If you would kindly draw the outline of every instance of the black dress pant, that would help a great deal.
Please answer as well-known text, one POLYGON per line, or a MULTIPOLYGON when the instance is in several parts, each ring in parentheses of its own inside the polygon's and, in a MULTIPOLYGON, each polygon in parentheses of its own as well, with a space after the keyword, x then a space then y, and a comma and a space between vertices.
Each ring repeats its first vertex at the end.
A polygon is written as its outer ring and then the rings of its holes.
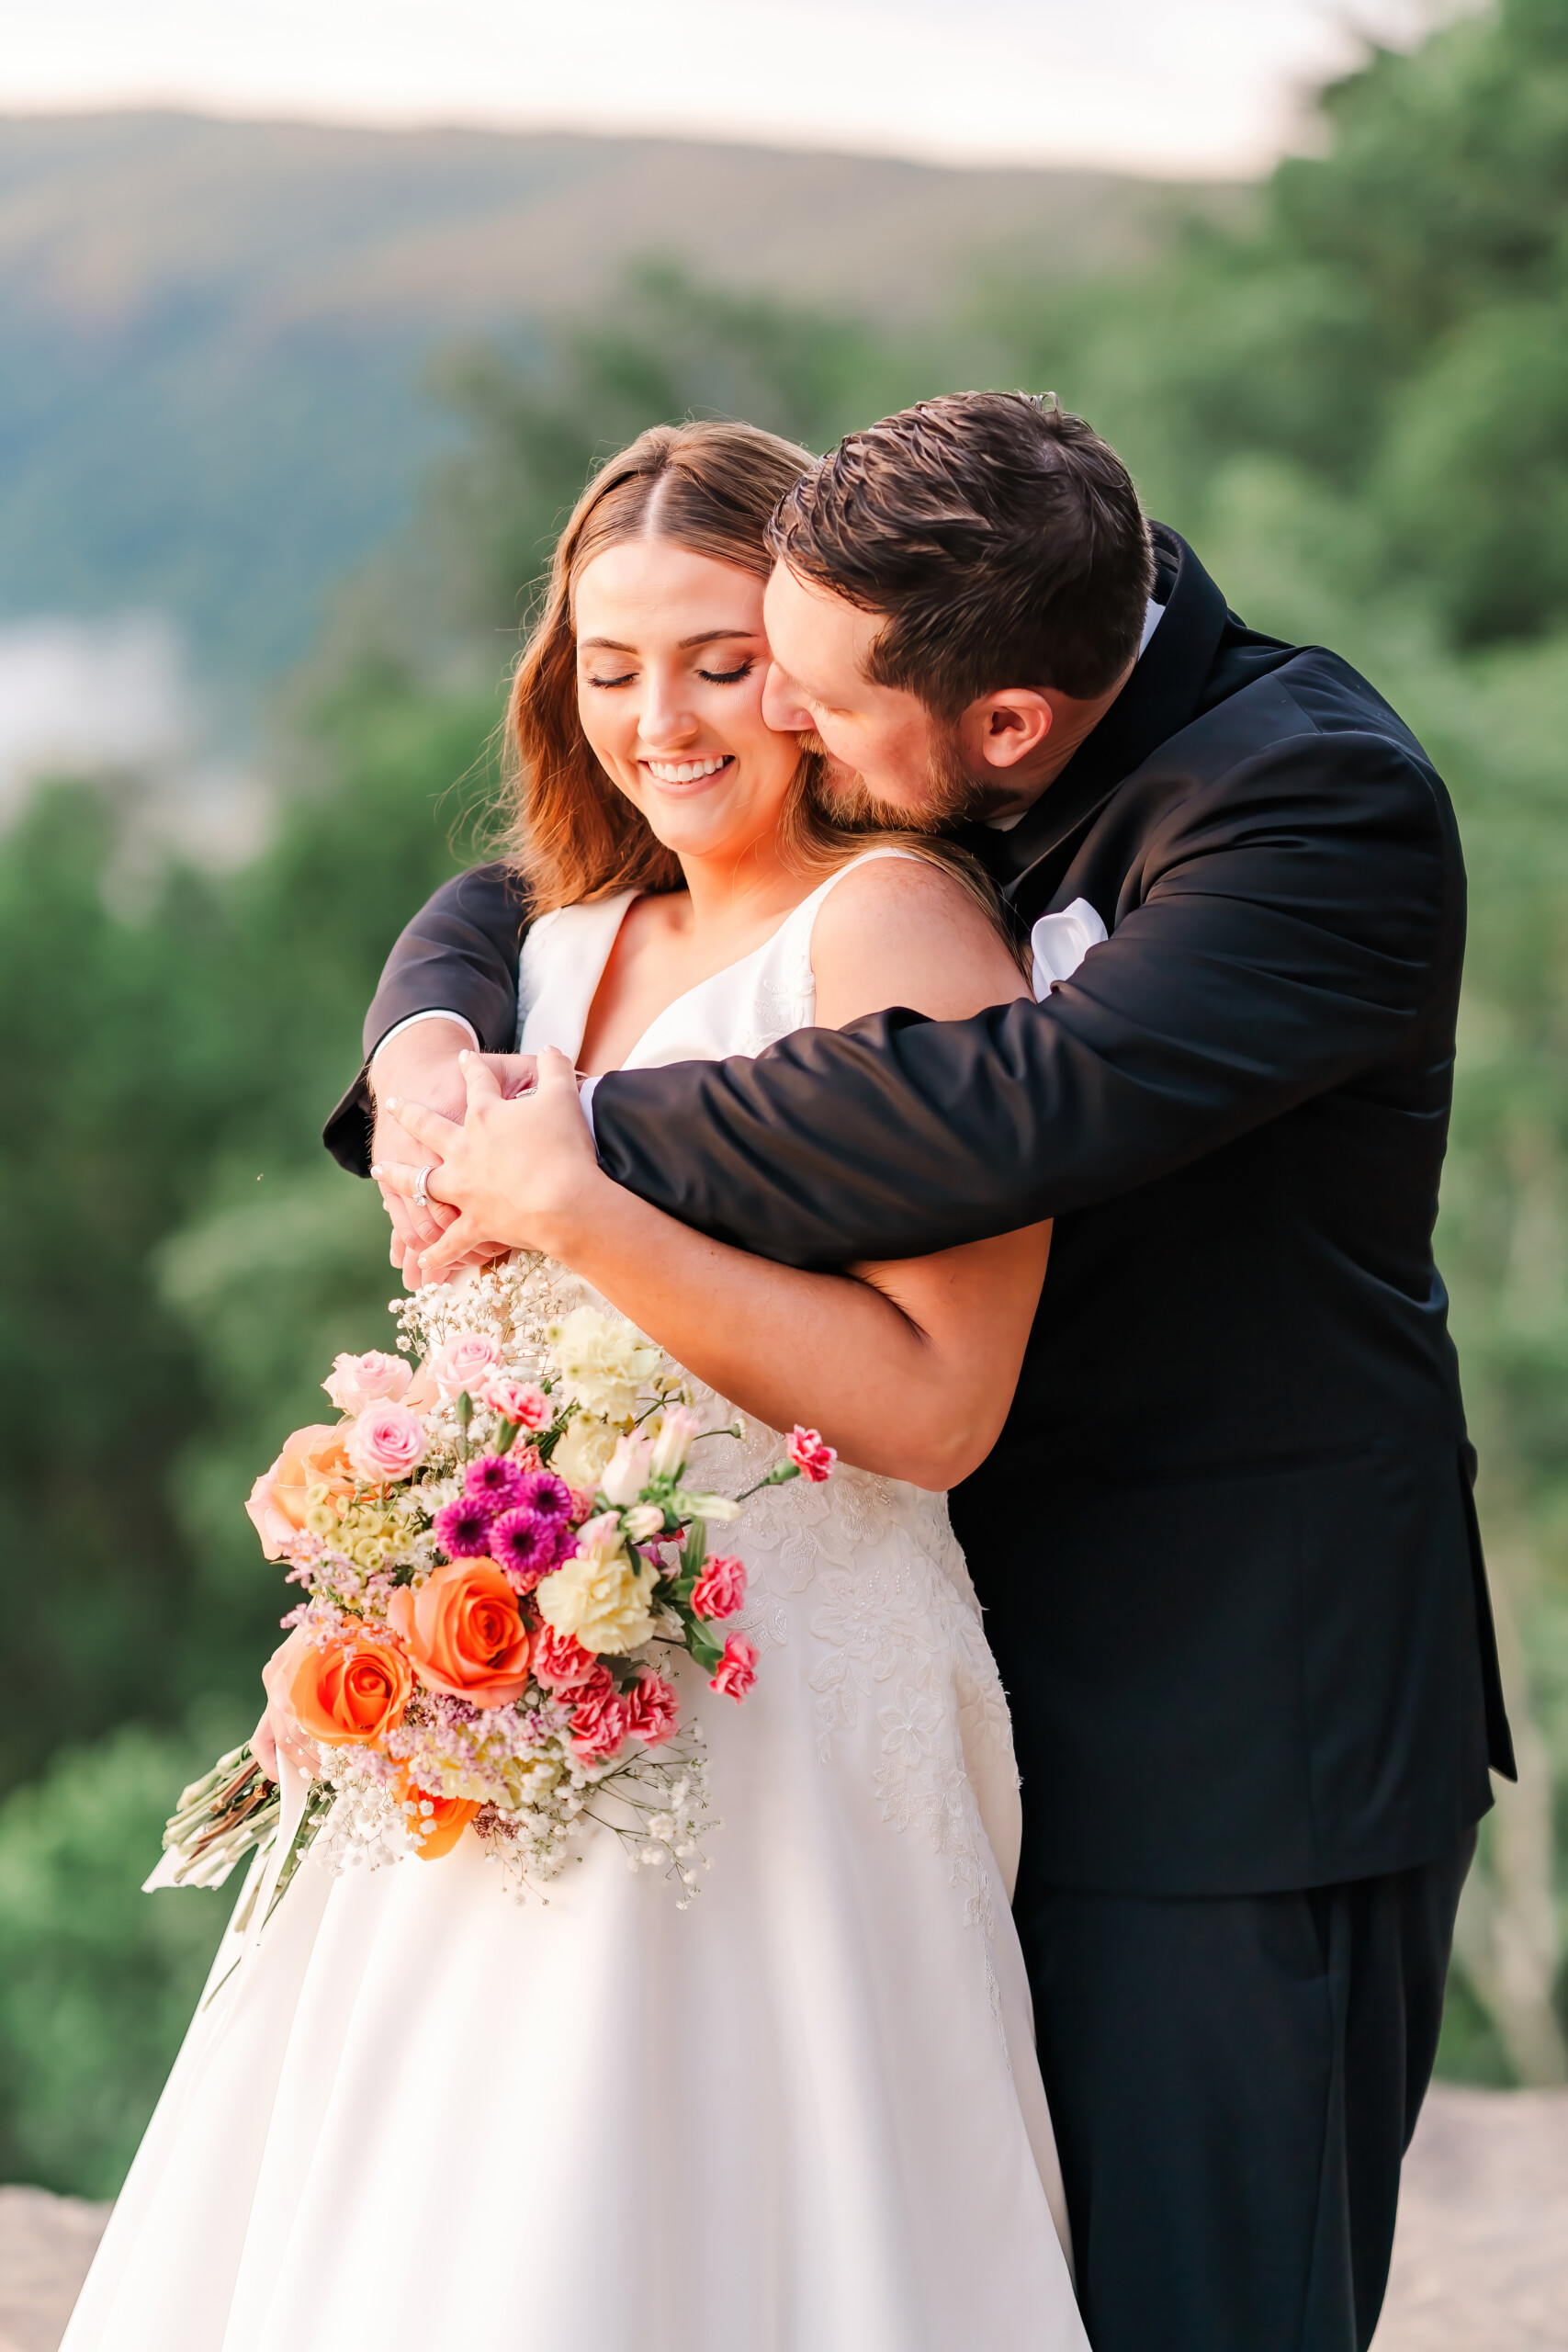
POLYGON ((1455 1910, 1475 1843, 1473 1830, 1440 1861, 1387 1876, 1315 1890, 1233 1898, 1125 1896, 1021 1886, 1015 1909, 1033 1989, 1041 2059, 1065 2176, 1080 2301, 1093 2352, 1366 2352, 1387 2285, 1401 2166, 1435 2058, 1455 1910))

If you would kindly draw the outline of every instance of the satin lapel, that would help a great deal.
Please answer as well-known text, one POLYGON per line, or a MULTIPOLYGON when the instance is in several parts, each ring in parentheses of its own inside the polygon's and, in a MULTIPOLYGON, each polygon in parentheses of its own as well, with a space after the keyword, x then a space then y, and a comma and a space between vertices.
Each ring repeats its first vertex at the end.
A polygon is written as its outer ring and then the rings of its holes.
POLYGON ((1191 721, 1229 617, 1224 597, 1187 544, 1164 526, 1154 526, 1161 551, 1176 555, 1176 576, 1164 617, 1123 692, 1035 806, 1011 833, 1001 836, 1003 859, 992 854, 991 865, 1010 902, 1024 897, 1032 875, 1166 741, 1191 721))

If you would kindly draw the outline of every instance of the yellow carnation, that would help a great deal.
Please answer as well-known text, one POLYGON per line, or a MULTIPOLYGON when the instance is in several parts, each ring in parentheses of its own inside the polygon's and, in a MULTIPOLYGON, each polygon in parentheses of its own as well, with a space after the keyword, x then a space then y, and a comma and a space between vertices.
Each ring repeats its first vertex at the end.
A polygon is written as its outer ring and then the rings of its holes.
POLYGON ((629 1322, 583 1306, 547 1328, 546 1341, 569 1396, 587 1412, 609 1420, 623 1420, 634 1414, 639 1383, 650 1379, 662 1364, 661 1351, 645 1340, 629 1322))
POLYGON ((570 1420, 551 1453, 549 1466, 572 1487, 592 1496, 617 1442, 617 1431, 603 1423, 579 1414, 570 1420))
POLYGON ((574 1635, 584 1648, 595 1654, 625 1655, 640 1646, 652 1634, 651 1599, 658 1571, 646 1561, 635 1572, 624 1549, 594 1547, 575 1556, 540 1582, 535 1595, 542 1616, 558 1635, 574 1635))

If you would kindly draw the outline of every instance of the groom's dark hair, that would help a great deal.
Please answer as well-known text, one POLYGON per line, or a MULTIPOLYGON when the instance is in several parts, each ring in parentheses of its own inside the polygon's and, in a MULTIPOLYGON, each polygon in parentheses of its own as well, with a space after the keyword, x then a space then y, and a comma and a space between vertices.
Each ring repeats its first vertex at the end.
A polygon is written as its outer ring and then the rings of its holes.
POLYGON ((1093 699, 1112 685, 1139 650, 1154 571, 1149 532, 1129 472, 1108 444, 1049 396, 972 391, 921 402, 848 436, 784 494, 769 529, 772 550, 800 576, 861 608, 887 616, 866 666, 874 682, 913 691, 940 717, 952 720, 976 697, 1008 687, 1053 688, 1078 699, 1093 699))

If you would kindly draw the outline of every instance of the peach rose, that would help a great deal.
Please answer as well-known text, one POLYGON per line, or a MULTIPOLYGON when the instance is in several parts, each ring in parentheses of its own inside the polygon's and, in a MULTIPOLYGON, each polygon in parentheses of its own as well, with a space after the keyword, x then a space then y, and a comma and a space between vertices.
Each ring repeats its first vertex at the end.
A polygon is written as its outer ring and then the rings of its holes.
POLYGON ((314 1743, 307 1739, 292 1709, 291 1689, 302 1661, 313 1645, 307 1629, 296 1626, 264 1667, 262 1679, 268 1703, 256 1731, 263 1740, 259 1747, 254 1736, 253 1747, 268 1778, 277 1779, 276 1760, 280 1754, 309 1779, 320 1775, 320 1757, 314 1743))
POLYGON ((307 1489, 321 1483, 334 1494, 350 1495, 355 1483, 344 1448, 345 1432, 340 1425, 310 1425, 290 1434, 275 1464, 255 1481, 245 1508, 260 1536, 265 1557, 280 1558, 289 1538, 305 1525, 307 1489))
POLYGON ((476 1800, 443 1798, 412 1783, 406 1766, 392 1782, 393 1794, 405 1812, 412 1834, 421 1838, 420 1856, 425 1860, 440 1859, 451 1850, 479 1807, 476 1800))
POLYGON ((491 1560, 463 1557, 436 1568, 417 1592, 406 1586, 393 1593, 388 1618, 405 1642, 421 1681, 483 1706, 510 1704, 521 1696, 528 1681, 530 1638, 521 1620, 514 1591, 491 1560))
POLYGON ((288 1696, 292 1712, 305 1732, 325 1744, 378 1744, 400 1720, 412 1691, 412 1675, 400 1647, 367 1626, 349 1639, 307 1649, 296 1671, 288 1696))

